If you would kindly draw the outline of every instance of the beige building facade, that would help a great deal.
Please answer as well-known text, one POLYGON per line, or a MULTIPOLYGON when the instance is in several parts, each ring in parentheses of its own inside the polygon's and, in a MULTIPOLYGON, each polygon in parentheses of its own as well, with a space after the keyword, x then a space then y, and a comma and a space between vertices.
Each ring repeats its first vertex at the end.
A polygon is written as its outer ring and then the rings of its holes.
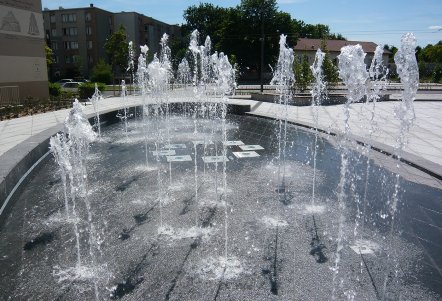
MULTIPOLYGON (((358 41, 336 40, 327 40, 315 39, 299 38, 294 48, 294 53, 299 58, 303 56, 307 56, 309 62, 313 63, 316 53, 317 49, 323 48, 323 43, 327 44, 326 45, 326 49, 330 57, 333 61, 337 61, 337 57, 339 56, 342 47, 350 45, 361 45, 366 55, 365 59, 365 63, 369 66, 374 56, 375 50, 378 45, 372 42, 358 41)), ((391 52, 387 50, 383 54, 383 58, 384 64, 388 65, 389 56, 391 52)))
POLYGON ((44 35, 43 18, 40 0, 0 0, 0 105, 14 104, 18 104, 22 102, 26 99, 46 99, 49 97, 46 58, 44 47, 45 43, 44 35))
POLYGON ((134 48, 136 53, 139 54, 139 46, 147 45, 149 48, 149 53, 158 53, 160 50, 160 40, 164 33, 169 34, 169 39, 180 38, 181 36, 181 31, 179 25, 171 25, 136 12, 122 12, 114 14, 115 22, 115 31, 122 25, 125 27, 128 36, 128 40, 134 42, 134 48))

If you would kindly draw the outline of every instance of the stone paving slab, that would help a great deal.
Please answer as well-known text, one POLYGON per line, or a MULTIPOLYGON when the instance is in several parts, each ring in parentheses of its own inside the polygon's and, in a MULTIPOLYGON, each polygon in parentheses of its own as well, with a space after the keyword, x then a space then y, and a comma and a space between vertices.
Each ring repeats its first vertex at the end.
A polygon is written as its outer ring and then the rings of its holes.
MULTIPOLYGON (((425 167, 440 175, 442 174, 442 132, 441 130, 442 122, 439 116, 442 111, 442 102, 415 102, 416 119, 407 136, 408 142, 405 148, 405 153, 431 161, 430 165, 425 167)), ((377 125, 375 130, 370 134, 368 130, 370 124, 371 112, 365 109, 365 104, 352 104, 350 111, 350 115, 349 124, 352 135, 358 137, 363 141, 369 139, 394 148, 397 144, 396 140, 399 134, 399 122, 394 115, 394 111, 399 102, 384 102, 376 104, 376 111, 374 121, 377 125)), ((318 127, 326 131, 330 131, 338 134, 343 132, 344 128, 344 105, 337 105, 335 106, 326 106, 318 108, 319 114, 318 127)), ((314 126, 314 112, 312 107, 289 107, 287 116, 289 121, 310 126, 314 126)), ((252 114, 270 117, 281 114, 281 108, 278 109, 278 105, 270 104, 263 104, 251 112, 252 114)))

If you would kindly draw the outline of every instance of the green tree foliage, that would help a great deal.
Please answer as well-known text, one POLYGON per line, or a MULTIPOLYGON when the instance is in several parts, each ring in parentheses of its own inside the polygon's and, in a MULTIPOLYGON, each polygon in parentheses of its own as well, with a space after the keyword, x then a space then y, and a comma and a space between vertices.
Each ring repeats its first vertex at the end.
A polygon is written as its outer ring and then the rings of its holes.
POLYGON ((339 70, 335 63, 332 60, 330 56, 327 48, 327 44, 325 39, 324 38, 321 42, 321 49, 325 54, 323 62, 323 67, 324 81, 326 82, 327 88, 328 89, 336 85, 336 84, 339 80, 339 70))
POLYGON ((108 64, 102 59, 101 58, 97 64, 96 64, 92 70, 91 76, 91 80, 94 82, 99 82, 107 84, 111 84, 112 82, 112 67, 108 64))
POLYGON ((419 51, 418 57, 419 61, 430 63, 442 63, 442 41, 440 41, 435 45, 428 44, 430 45, 428 45, 424 48, 419 51))
POLYGON ((442 78, 442 67, 439 63, 433 70, 432 79, 434 83, 438 83, 441 82, 442 78))
POLYGON ((127 34, 124 26, 122 24, 118 31, 114 32, 107 40, 104 46, 107 55, 111 65, 114 73, 124 73, 127 67, 129 58, 127 34))
MULTIPOLYGON (((289 14, 278 11, 277 5, 275 0, 243 0, 237 8, 240 23, 232 28, 234 29, 240 27, 242 28, 241 36, 235 41, 236 48, 233 54, 237 55, 240 65, 246 66, 259 71, 260 59, 260 47, 262 36, 262 32, 264 32, 264 66, 272 65, 276 62, 279 51, 279 36, 283 33, 293 37, 295 32, 291 22, 291 18, 289 14), (251 51, 252 48, 256 51, 251 51)), ((289 38, 288 43, 293 45, 293 41, 289 38)), ((231 34, 234 38, 238 38, 238 35, 231 34)))
POLYGON ((237 7, 223 8, 207 3, 202 3, 197 6, 191 6, 185 10, 184 15, 186 22, 183 26, 183 36, 189 36, 192 29, 198 29, 203 40, 207 34, 211 37, 215 50, 222 51, 230 55, 235 55, 239 66, 243 68, 254 70, 259 70, 260 62, 260 48, 263 29, 264 33, 264 66, 275 64, 279 50, 279 38, 282 33, 288 36, 287 42, 289 46, 293 46, 299 37, 321 38, 325 37, 344 38, 340 35, 331 34, 328 26, 320 24, 312 25, 292 18, 290 14, 280 11, 275 0, 243 0, 237 7))
POLYGON ((51 78, 52 73, 51 70, 52 66, 55 62, 53 50, 45 44, 45 53, 47 66, 48 78, 51 78))
POLYGON ((442 41, 440 41, 434 45, 430 44, 423 48, 419 47, 416 48, 416 54, 419 64, 419 75, 421 80, 424 81, 440 82, 442 74, 442 66, 441 68, 442 60, 442 41))
POLYGON ((84 78, 84 71, 85 65, 83 60, 81 56, 79 55, 75 55, 74 58, 74 67, 76 70, 76 74, 78 74, 74 77, 79 78, 84 78))
POLYGON ((384 50, 385 52, 385 50, 390 52, 389 57, 389 63, 395 64, 394 63, 394 56, 398 50, 398 48, 392 45, 389 45, 385 44, 383 48, 384 50))
POLYGON ((418 62, 419 74, 419 78, 422 79, 427 79, 432 76, 432 71, 428 63, 427 63, 420 61, 418 62))
POLYGON ((227 14, 227 9, 216 6, 209 3, 202 3, 198 6, 194 5, 187 8, 184 12, 184 17, 186 21, 186 24, 184 24, 184 28, 185 32, 189 33, 196 29, 197 29, 202 37, 210 35, 212 42, 216 45, 220 39, 219 35, 221 29, 223 25, 224 19, 227 14))
POLYGON ((48 70, 50 66, 55 63, 53 50, 49 47, 46 45, 45 44, 45 49, 46 61, 48 68, 48 70))
POLYGON ((330 88, 336 85, 336 84, 339 80, 339 70, 338 68, 333 62, 328 54, 326 54, 324 58, 323 64, 324 80, 327 84, 327 88, 330 88))
POLYGON ((304 92, 312 82, 314 79, 308 60, 308 56, 306 55, 301 56, 303 57, 296 57, 294 62, 295 80, 295 89, 304 92))
MULTIPOLYGON (((91 97, 95 92, 95 83, 89 82, 85 83, 83 83, 79 85, 78 90, 80 100, 81 99, 87 99, 91 97)), ((105 90, 105 84, 101 83, 97 83, 97 86, 101 93, 102 92, 105 90)))

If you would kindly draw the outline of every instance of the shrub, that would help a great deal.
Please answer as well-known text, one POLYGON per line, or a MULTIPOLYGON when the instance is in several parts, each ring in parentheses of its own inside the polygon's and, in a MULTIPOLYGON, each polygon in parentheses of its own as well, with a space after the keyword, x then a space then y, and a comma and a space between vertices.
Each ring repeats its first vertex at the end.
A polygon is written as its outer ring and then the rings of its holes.
POLYGON ((419 72, 419 76, 420 80, 428 79, 432 76, 431 71, 429 67, 429 64, 424 62, 419 62, 418 64, 419 72))
MULTIPOLYGON (((95 83, 87 82, 88 83, 83 83, 79 85, 78 90, 80 100, 81 99, 86 99, 91 98, 95 91, 95 83)), ((102 83, 97 83, 98 88, 102 93, 105 89, 106 85, 102 83)))
POLYGON ((56 97, 60 95, 61 93, 61 85, 57 83, 53 83, 49 82, 49 94, 56 97))
POLYGON ((441 65, 438 65, 434 68, 433 73, 433 82, 435 83, 439 83, 441 81, 442 77, 442 69, 441 65))
POLYGON ((94 67, 92 70, 91 76, 91 80, 94 82, 98 82, 107 84, 111 84, 112 80, 112 67, 103 60, 101 59, 94 67))

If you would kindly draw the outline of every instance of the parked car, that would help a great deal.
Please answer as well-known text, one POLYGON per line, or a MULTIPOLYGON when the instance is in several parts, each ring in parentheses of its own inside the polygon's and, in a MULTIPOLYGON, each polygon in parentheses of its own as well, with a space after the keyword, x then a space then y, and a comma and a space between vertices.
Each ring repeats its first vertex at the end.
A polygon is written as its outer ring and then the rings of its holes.
POLYGON ((78 82, 84 82, 82 83, 90 82, 90 80, 82 78, 76 78, 75 81, 78 82))
POLYGON ((58 81, 56 82, 59 83, 60 85, 64 85, 62 84, 69 82, 73 82, 73 79, 61 79, 58 81))
POLYGON ((61 87, 63 91, 67 91, 76 93, 78 92, 78 88, 80 84, 83 84, 80 82, 76 82, 73 81, 69 82, 65 82, 61 87))

